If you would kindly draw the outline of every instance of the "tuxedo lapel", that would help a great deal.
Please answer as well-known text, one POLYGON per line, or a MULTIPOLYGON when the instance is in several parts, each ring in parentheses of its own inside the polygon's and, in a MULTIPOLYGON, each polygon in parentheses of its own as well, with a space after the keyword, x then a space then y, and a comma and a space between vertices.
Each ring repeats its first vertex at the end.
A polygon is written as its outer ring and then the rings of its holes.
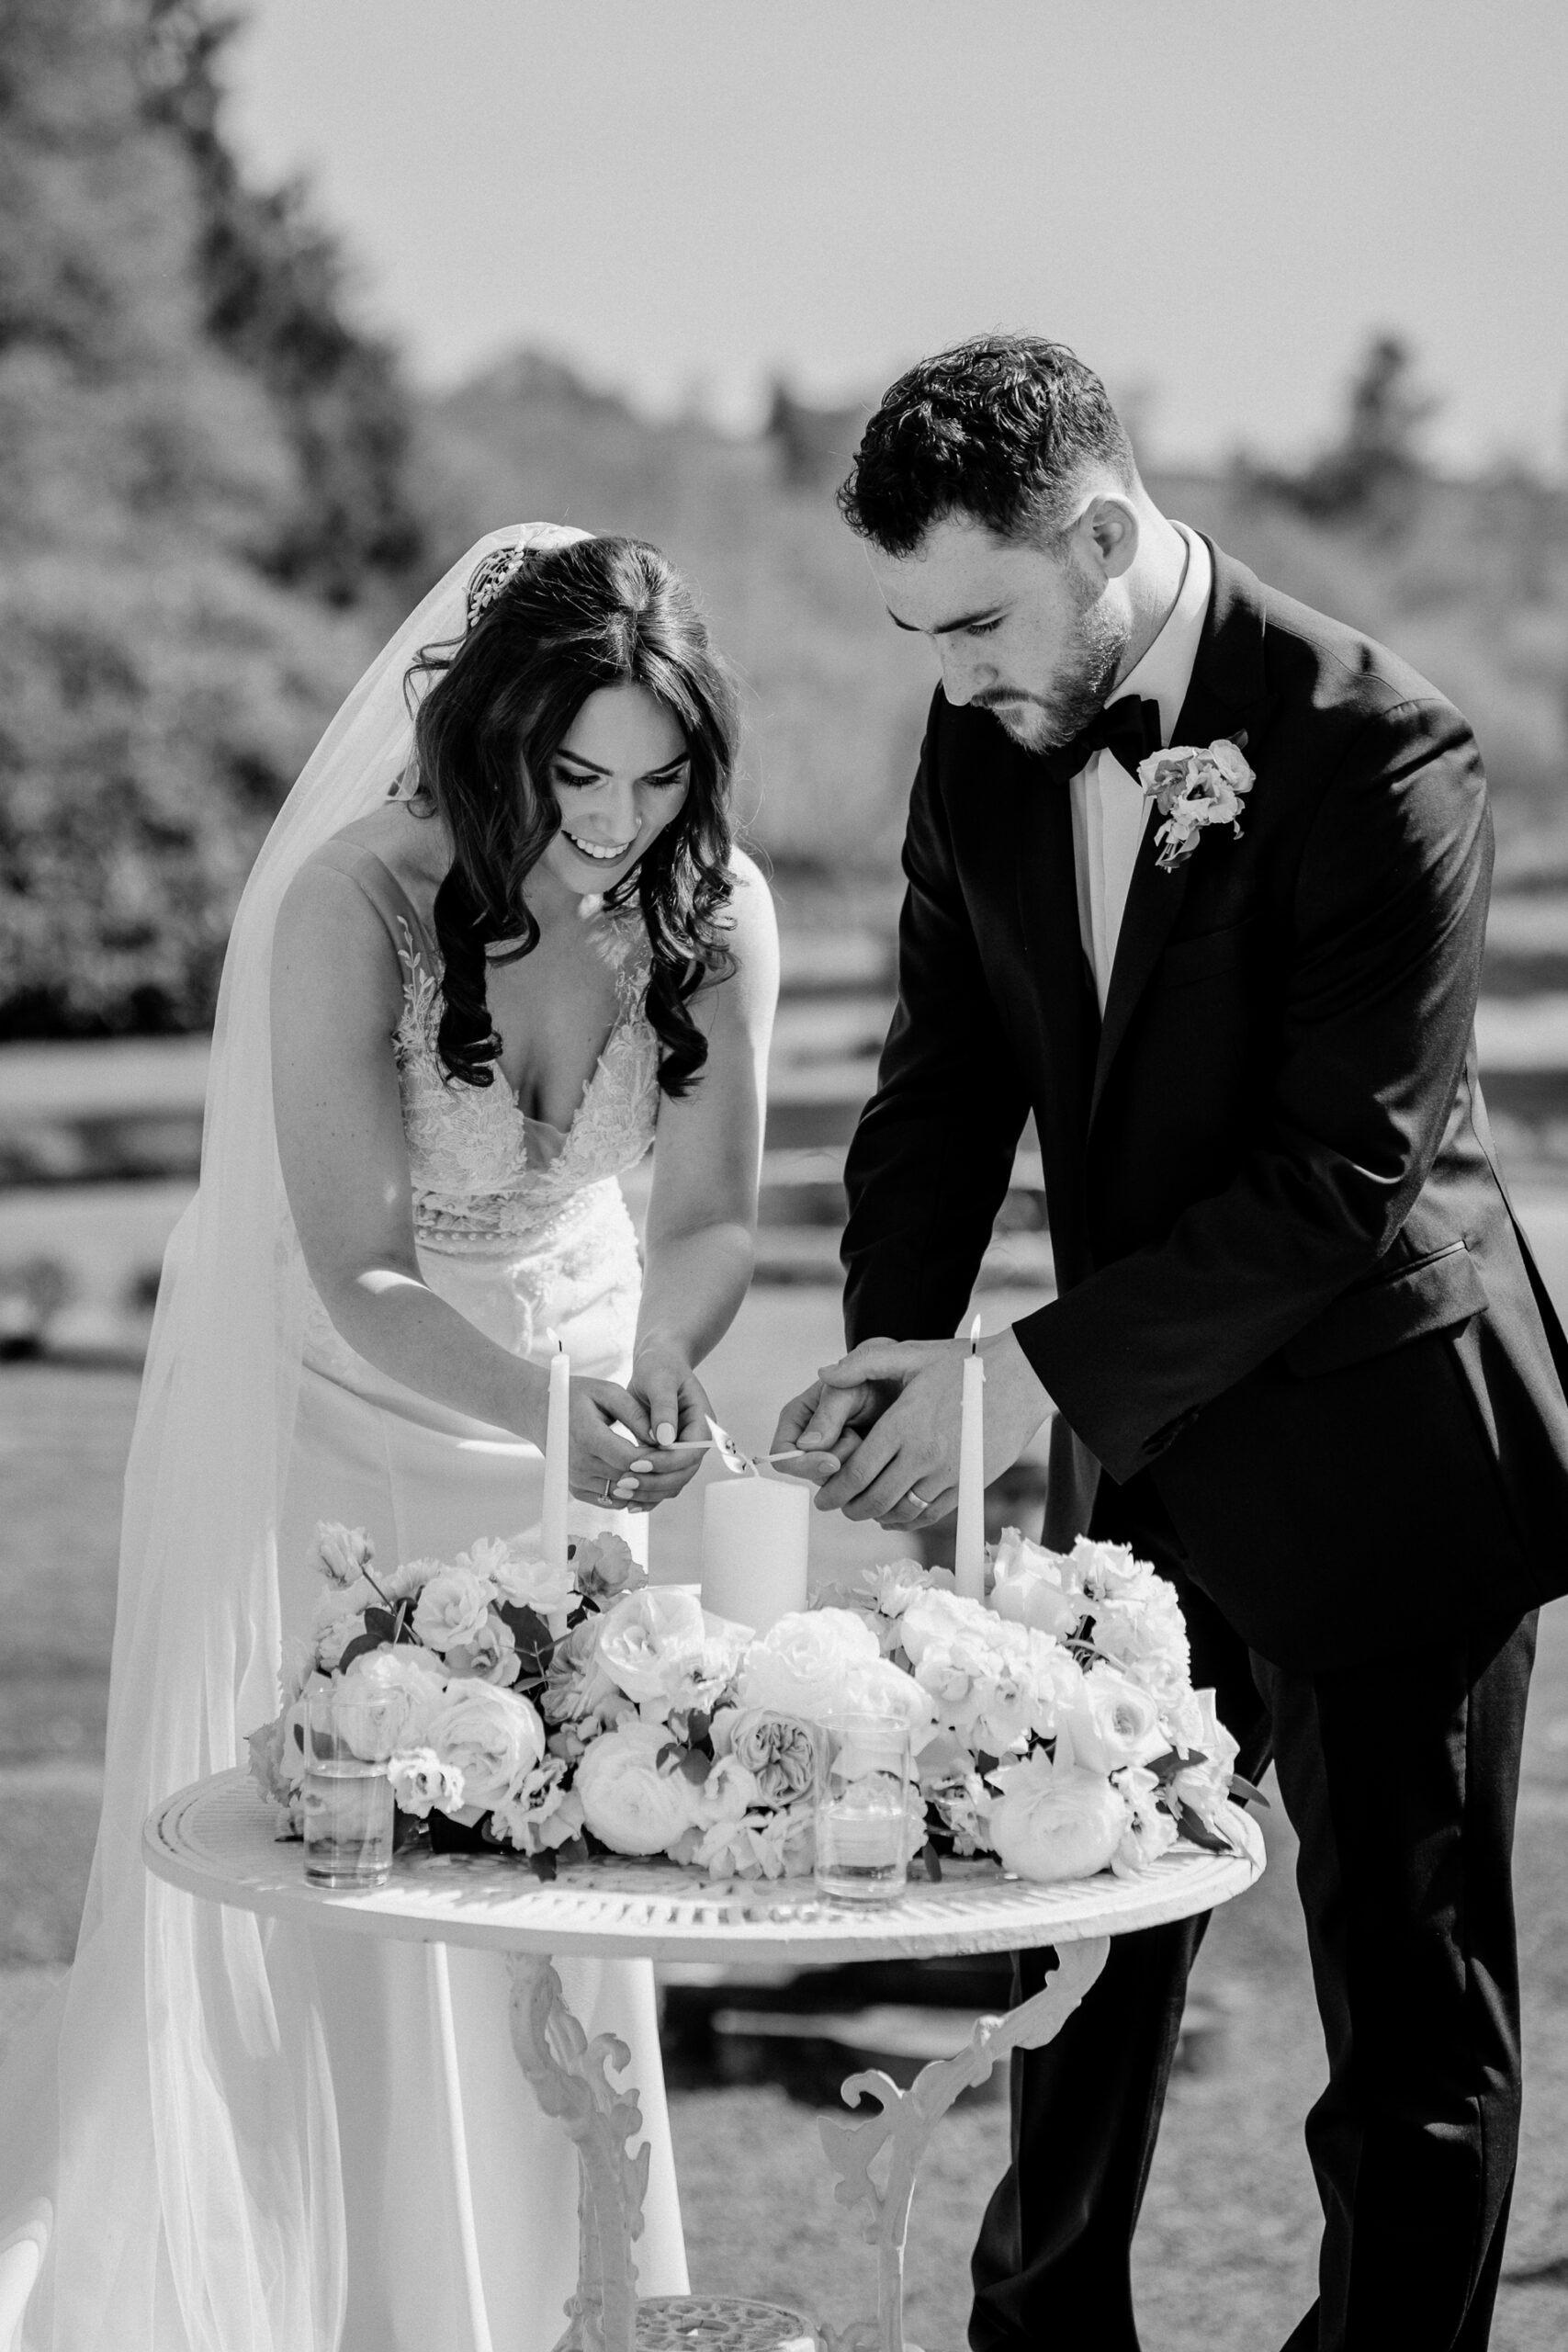
MULTIPOLYGON (((1264 619, 1261 592, 1253 575, 1211 545, 1215 573, 1210 608, 1173 740, 1179 745, 1202 745, 1259 721, 1265 700, 1261 651, 1264 619)), ((1141 838, 1113 961, 1093 1074, 1089 1117, 1093 1123, 1112 1066, 1138 1004, 1182 910, 1196 859, 1205 854, 1201 835, 1194 852, 1171 870, 1156 865, 1159 817, 1151 809, 1141 838)))
MULTIPOLYGON (((1081 940, 1070 798, 1066 787, 1046 776, 1041 764, 1015 750, 1016 888, 1021 931, 1031 970, 1054 1109, 1062 1122, 1061 1136, 1080 1144, 1086 1131, 1098 1012, 1081 940)), ((1051 1138, 1042 1137, 1049 1152, 1051 1138)))

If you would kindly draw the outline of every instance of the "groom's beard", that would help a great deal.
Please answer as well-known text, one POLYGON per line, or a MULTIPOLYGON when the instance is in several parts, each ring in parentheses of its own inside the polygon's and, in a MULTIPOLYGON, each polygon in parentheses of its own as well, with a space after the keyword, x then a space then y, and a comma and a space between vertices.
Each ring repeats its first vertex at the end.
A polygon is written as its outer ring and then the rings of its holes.
POLYGON ((1102 598, 1087 594, 1076 612, 1074 635, 1050 696, 1035 695, 1021 689, 993 688, 972 696, 973 706, 989 710, 1012 741, 1030 752, 1046 752, 1069 743, 1107 703, 1122 668, 1131 636, 1130 623, 1108 609, 1102 598))

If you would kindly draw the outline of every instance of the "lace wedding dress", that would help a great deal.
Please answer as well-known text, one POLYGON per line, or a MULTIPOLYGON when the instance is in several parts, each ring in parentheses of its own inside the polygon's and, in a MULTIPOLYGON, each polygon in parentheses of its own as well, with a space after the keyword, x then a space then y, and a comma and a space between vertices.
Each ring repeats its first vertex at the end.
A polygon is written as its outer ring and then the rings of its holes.
MULTIPOLYGON (((581 535, 534 524, 489 533, 440 580, 372 662, 327 729, 258 854, 234 922, 217 1012, 199 1189, 167 1250, 126 1476, 102 1814, 75 1960, 61 1988, 15 2035, 0 2082, 0 2352, 547 2352, 576 2271, 576 2166, 558 2127, 540 2116, 510 2050, 504 1966, 499 1958, 291 1929, 185 1895, 145 1872, 140 1838, 147 1812, 185 1784, 243 1762, 245 1733, 275 1713, 281 1644, 314 1607, 305 1554, 318 1517, 368 1526, 383 1558, 444 1552, 539 1522, 542 1464, 535 1449, 400 1388, 344 1347, 310 1288, 288 1209, 273 1121, 269 978, 276 912, 294 876, 313 856, 344 864, 387 922, 406 981, 396 1049, 425 1279, 512 1352, 541 1358, 553 1328, 584 1374, 625 1374, 638 1295, 637 1253, 616 1178, 646 1151, 657 1114, 656 1046, 640 1010, 646 948, 638 923, 604 925, 620 1003, 608 1043, 565 1134, 526 1118, 504 1089, 446 1086, 434 1050, 440 970, 434 946, 389 872, 345 833, 385 803, 411 757, 410 665, 423 647, 461 637, 476 566, 581 535)), ((630 2043, 653 2158, 638 2279, 644 2294, 682 2291, 684 2264, 647 1965, 566 1962, 560 1970, 577 2016, 630 2043)), ((643 1534, 647 1522, 587 1512, 585 1521, 643 1534)))
MULTIPOLYGON (((314 1973, 336 2096, 347 2241, 346 2352, 548 2352, 575 2277, 577 2186, 559 2126, 542 2117, 510 2051, 506 1965, 498 1954, 333 1936, 312 1936, 314 1973)), ((500 1078, 486 1090, 446 1082, 435 1048, 440 1009, 438 954, 398 882, 371 852, 342 841, 317 854, 360 886, 384 920, 404 971, 403 1013, 395 1037, 422 1271, 430 1286, 503 1348, 542 1363, 557 1333, 580 1374, 623 1380, 628 1372, 640 1277, 634 1234, 616 1177, 641 1159, 654 1137, 658 1046, 640 1008, 647 975, 639 920, 599 921, 599 945, 615 969, 619 1015, 567 1132, 524 1115, 500 1078)), ((277 1551, 284 1634, 304 1631, 321 1587, 304 1566, 315 1522, 324 1516, 369 1528, 380 1559, 451 1555, 481 1535, 538 1528, 542 1464, 537 1450, 403 1389, 357 1357, 310 1298, 297 1426, 277 1551)), ((590 2032, 612 2030, 629 2044, 654 2156, 638 2267, 642 2293, 684 2292, 682 2244, 662 2095, 651 1973, 648 1963, 560 1962, 567 1996, 590 2032)), ((573 1505, 573 1525, 610 1527, 645 1544, 647 1519, 573 1505)))

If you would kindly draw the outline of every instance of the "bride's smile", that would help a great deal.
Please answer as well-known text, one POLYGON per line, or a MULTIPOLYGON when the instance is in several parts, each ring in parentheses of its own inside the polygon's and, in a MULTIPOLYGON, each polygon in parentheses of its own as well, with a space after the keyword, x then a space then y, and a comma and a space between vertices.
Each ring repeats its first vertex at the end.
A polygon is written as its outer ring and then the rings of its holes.
POLYGON ((604 891, 629 871, 685 803, 690 781, 690 760, 684 735, 673 713, 638 683, 625 681, 600 689, 586 699, 556 753, 549 778, 561 823, 540 863, 575 895, 604 891))

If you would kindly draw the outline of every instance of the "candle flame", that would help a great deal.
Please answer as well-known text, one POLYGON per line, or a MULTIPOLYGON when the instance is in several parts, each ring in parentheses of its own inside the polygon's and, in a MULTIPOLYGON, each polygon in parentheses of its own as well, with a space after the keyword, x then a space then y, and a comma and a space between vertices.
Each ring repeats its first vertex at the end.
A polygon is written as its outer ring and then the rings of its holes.
POLYGON ((558 1332, 553 1327, 547 1327, 545 1336, 547 1345, 552 1348, 558 1352, 564 1352, 564 1343, 558 1332))
POLYGON ((738 1476, 760 1476, 757 1464, 712 1417, 707 1416, 707 1423, 713 1443, 727 1469, 738 1476))
POLYGON ((976 1313, 970 1329, 970 1352, 976 1352, 982 1328, 982 1318, 980 1314, 976 1313))

